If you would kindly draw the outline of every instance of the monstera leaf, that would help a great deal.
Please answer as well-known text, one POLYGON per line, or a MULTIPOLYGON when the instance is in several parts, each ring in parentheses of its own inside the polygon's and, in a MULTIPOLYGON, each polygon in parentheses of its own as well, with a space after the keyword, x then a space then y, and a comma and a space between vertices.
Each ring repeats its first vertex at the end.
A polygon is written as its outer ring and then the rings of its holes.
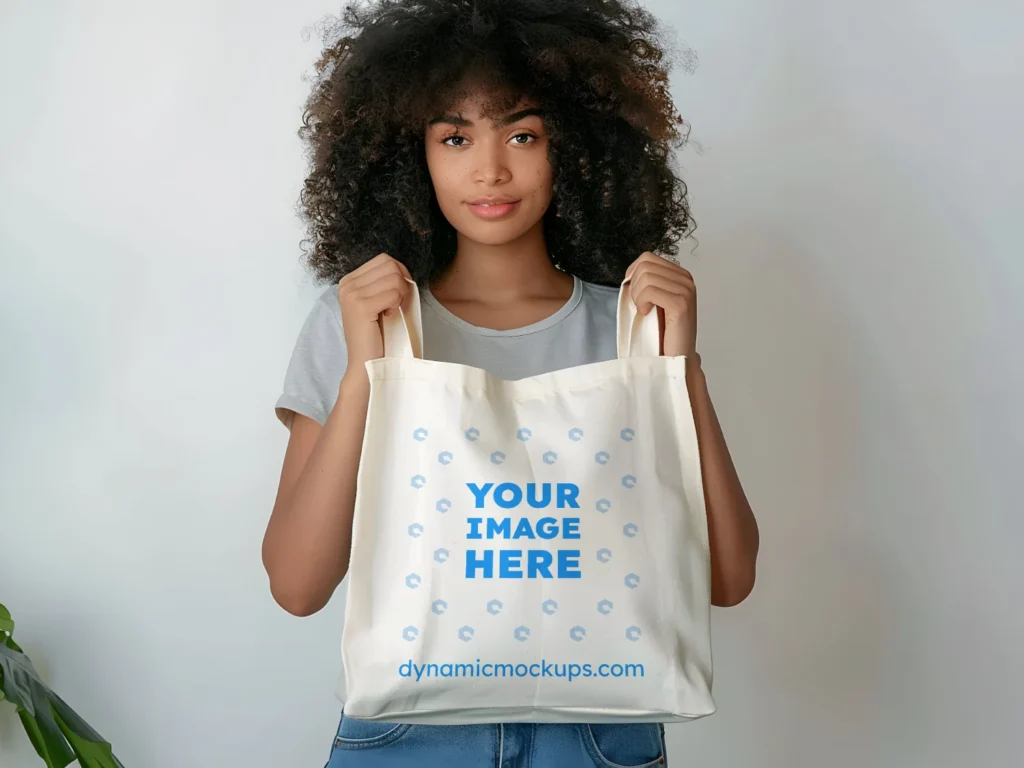
POLYGON ((31 662, 13 639, 14 622, 6 608, 0 603, 0 701, 5 699, 16 706, 19 717, 33 746, 48 768, 64 768, 77 759, 81 768, 125 768, 111 752, 111 746, 58 696, 43 683, 31 662))

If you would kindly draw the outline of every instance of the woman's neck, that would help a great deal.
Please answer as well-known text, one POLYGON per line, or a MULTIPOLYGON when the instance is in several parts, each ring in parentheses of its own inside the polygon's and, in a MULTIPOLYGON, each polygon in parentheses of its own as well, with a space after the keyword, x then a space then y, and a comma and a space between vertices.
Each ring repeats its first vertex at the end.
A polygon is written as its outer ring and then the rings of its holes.
POLYGON ((552 263, 544 240, 542 222, 515 240, 495 245, 473 241, 459 234, 456 255, 444 274, 430 285, 431 293, 441 302, 478 302, 499 305, 534 299, 566 297, 572 292, 572 277, 556 269, 552 263))
POLYGON ((494 245, 470 241, 460 234, 455 258, 443 275, 429 287, 432 296, 454 314, 475 325, 497 329, 519 328, 534 323, 556 312, 573 295, 574 277, 559 270, 552 264, 543 236, 542 224, 536 226, 512 242, 494 245))

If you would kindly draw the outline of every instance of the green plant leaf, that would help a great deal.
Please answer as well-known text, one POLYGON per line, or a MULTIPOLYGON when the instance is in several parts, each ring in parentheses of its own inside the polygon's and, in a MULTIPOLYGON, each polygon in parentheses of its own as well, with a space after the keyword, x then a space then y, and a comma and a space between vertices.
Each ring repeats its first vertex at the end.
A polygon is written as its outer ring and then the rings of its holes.
POLYGON ((0 643, 0 686, 7 699, 16 706, 19 717, 33 746, 48 768, 64 768, 77 758, 82 768, 124 768, 113 755, 110 745, 57 695, 44 684, 28 658, 9 638, 7 644, 0 643))
POLYGON ((0 604, 0 636, 5 634, 9 635, 13 634, 15 624, 9 612, 3 604, 0 604))
POLYGON ((53 745, 48 741, 38 722, 23 709, 19 708, 17 711, 27 735, 35 750, 48 768, 65 768, 74 758, 72 753, 69 759, 63 747, 57 747, 61 752, 61 756, 53 757, 51 749, 53 745))
POLYGON ((59 708, 56 714, 56 719, 61 731, 68 740, 74 750, 81 768, 124 768, 113 754, 111 745, 105 741, 65 704, 61 701, 61 705, 67 711, 61 712, 59 708), (71 722, 78 721, 77 729, 72 727, 64 720, 69 714, 71 722), (87 733, 92 733, 93 737, 83 738, 87 733))

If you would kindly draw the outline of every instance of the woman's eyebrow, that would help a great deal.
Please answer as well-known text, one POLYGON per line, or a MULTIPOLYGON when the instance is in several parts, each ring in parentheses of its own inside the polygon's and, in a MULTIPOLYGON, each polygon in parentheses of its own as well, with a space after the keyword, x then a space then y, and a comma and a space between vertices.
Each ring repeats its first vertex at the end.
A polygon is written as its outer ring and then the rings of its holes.
MULTIPOLYGON (((543 115, 542 108, 527 108, 505 116, 496 122, 496 127, 500 128, 515 122, 526 117, 535 115, 539 116, 543 115)), ((472 127, 474 124, 470 121, 458 115, 443 115, 431 119, 428 124, 430 126, 441 123, 446 123, 461 127, 472 127)))

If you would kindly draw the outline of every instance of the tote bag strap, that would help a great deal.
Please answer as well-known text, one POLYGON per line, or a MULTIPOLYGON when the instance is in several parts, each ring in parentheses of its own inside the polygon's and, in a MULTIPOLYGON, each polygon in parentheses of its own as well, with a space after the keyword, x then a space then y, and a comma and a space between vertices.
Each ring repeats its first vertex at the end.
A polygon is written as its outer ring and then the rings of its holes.
POLYGON ((420 299, 417 284, 409 278, 405 278, 410 285, 410 295, 404 307, 400 307, 394 315, 382 317, 383 344, 384 358, 412 358, 423 359, 422 334, 422 320, 420 299))
POLYGON ((629 293, 630 277, 621 282, 617 312, 617 355, 619 359, 642 357, 659 357, 660 339, 659 319, 657 309, 653 308, 647 315, 641 315, 629 293))

